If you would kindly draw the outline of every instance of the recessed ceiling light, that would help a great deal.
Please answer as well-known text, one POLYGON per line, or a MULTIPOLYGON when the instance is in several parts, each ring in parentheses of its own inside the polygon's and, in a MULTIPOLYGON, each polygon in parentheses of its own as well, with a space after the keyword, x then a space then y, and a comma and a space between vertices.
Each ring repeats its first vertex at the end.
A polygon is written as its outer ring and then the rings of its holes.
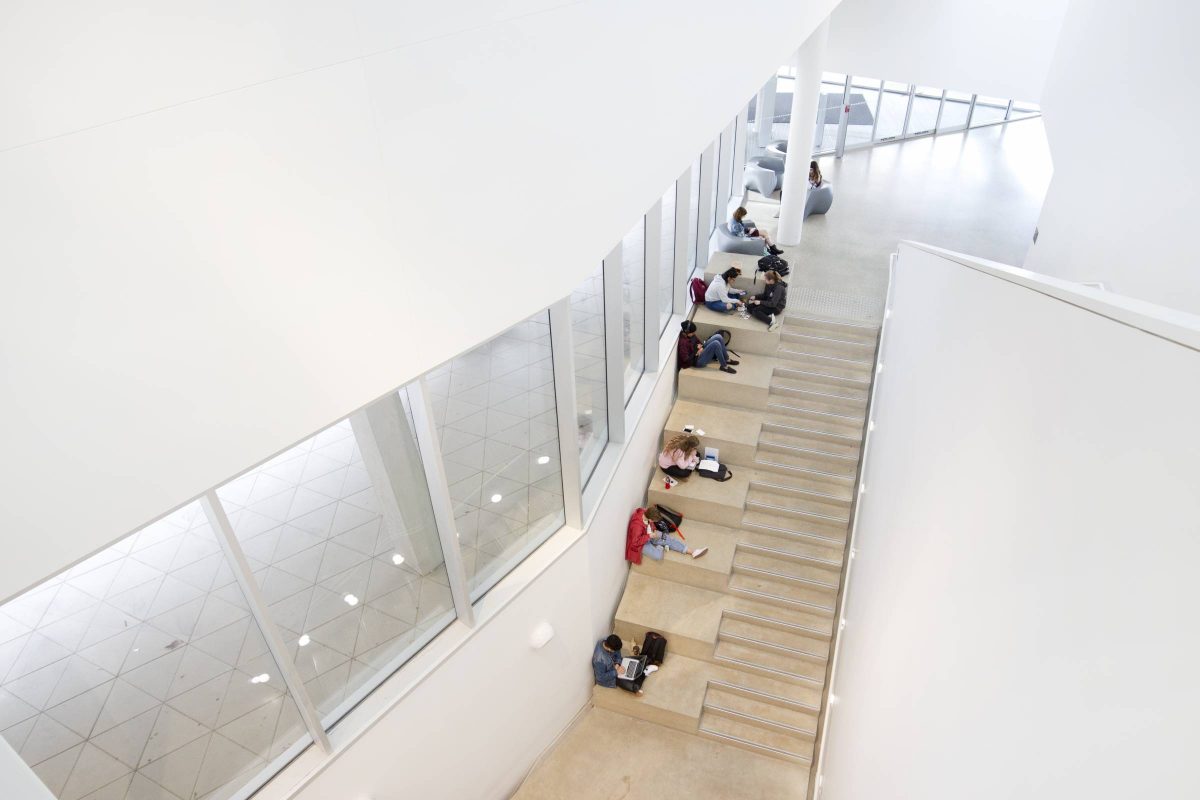
POLYGON ((391 560, 394 565, 398 566, 403 564, 405 560, 403 556, 397 553, 392 555, 391 560))
POLYGON ((250 679, 250 683, 255 684, 260 684, 268 682, 270 678, 269 674, 265 673, 254 676, 250 679))
POLYGON ((311 638, 308 634, 304 634, 299 637, 298 641, 298 645, 301 647, 307 646, 311 642, 311 638))
POLYGON ((502 494, 493 494, 490 499, 492 503, 499 503, 502 499, 502 494))
POLYGON ((540 456, 537 460, 538 465, 543 465, 548 464, 550 460, 549 456, 540 456))
POLYGON ((350 593, 345 595, 343 599, 345 603, 351 606, 358 605, 359 599, 355 594, 350 593))

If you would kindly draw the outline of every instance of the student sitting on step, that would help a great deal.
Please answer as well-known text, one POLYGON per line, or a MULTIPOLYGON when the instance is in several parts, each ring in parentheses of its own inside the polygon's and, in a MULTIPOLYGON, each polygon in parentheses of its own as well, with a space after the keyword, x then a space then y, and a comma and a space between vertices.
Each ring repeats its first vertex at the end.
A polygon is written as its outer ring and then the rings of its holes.
POLYGON ((700 440, 696 435, 683 433, 670 438, 665 444, 658 457, 658 465, 667 475, 681 480, 685 480, 690 477, 700 459, 700 440))
POLYGON ((597 643, 594 649, 592 663, 596 684, 608 688, 621 688, 639 696, 643 695, 642 685, 647 675, 657 670, 656 666, 650 665, 634 679, 627 679, 621 662, 623 658, 621 650, 623 645, 621 638, 614 633, 597 643))
POLYGON ((682 320, 681 331, 677 345, 677 369, 683 369, 693 367, 702 368, 708 365, 714 358, 719 362, 721 371, 728 373, 736 373, 732 366, 741 363, 737 360, 730 359, 723 339, 719 333, 714 333, 707 341, 701 342, 696 334, 697 327, 691 320, 682 320))
POLYGON ((708 286, 705 295, 705 306, 711 310, 723 313, 728 313, 741 306, 745 291, 732 288, 732 282, 741 274, 741 270, 736 266, 732 266, 720 274, 714 277, 708 286))
POLYGON ((767 324, 769 331, 776 331, 782 324, 782 315, 786 306, 787 284, 783 282, 779 273, 773 270, 769 270, 764 273, 766 284, 765 291, 747 302, 749 313, 755 318, 767 324))
MULTIPOLYGON (((655 561, 662 561, 666 549, 696 558, 701 558, 709 548, 689 549, 681 537, 671 535, 659 529, 659 523, 664 522, 662 516, 656 508, 638 508, 632 514, 627 527, 626 560, 634 564, 640 564, 644 555, 655 561)), ((669 529, 669 525, 663 525, 669 529)))

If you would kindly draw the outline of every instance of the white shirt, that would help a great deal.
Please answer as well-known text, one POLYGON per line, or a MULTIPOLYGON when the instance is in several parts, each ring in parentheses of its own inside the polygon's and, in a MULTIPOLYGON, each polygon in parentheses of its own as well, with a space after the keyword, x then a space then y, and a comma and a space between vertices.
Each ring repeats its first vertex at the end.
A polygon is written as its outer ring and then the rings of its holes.
POLYGON ((706 291, 705 296, 705 302, 718 301, 725 303, 732 304, 739 301, 729 296, 727 283, 721 275, 718 275, 713 278, 706 291))

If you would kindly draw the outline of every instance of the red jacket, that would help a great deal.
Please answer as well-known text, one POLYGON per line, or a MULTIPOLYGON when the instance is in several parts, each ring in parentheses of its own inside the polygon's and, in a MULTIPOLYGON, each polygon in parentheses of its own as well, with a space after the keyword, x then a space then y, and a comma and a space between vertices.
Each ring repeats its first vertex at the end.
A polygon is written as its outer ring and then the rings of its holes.
POLYGON ((645 508, 637 508, 631 516, 627 528, 627 537, 625 559, 631 563, 639 565, 642 561, 642 548, 649 541, 650 537, 644 516, 645 508))
POLYGON ((698 343, 698 339, 690 337, 681 333, 678 338, 677 345, 677 370, 693 367, 696 359, 696 347, 698 343))

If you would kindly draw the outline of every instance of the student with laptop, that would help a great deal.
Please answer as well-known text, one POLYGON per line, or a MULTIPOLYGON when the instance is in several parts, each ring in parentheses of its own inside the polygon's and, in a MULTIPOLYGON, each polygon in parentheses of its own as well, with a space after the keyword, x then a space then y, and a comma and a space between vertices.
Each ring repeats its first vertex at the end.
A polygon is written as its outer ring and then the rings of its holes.
POLYGON ((657 670, 656 666, 646 664, 646 657, 623 657, 621 651, 623 643, 618 635, 612 634, 597 643, 593 654, 592 663, 596 684, 608 688, 621 688, 643 697, 642 683, 647 675, 657 670))

